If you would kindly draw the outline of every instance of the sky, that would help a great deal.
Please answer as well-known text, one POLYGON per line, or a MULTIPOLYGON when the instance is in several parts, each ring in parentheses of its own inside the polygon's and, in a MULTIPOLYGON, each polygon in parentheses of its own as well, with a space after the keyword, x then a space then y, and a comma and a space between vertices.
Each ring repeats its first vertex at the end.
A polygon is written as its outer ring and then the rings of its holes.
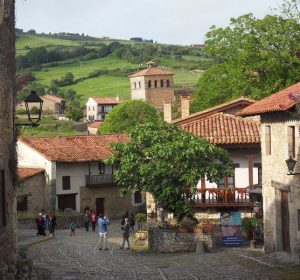
POLYGON ((258 18, 263 18, 266 14, 274 12, 272 9, 280 7, 282 0, 84 0, 16 0, 16 27, 25 30, 34 29, 39 33, 56 33, 60 32, 83 33, 90 36, 101 37, 105 36, 117 39, 128 39, 132 37, 141 37, 144 39, 152 39, 160 43, 185 45, 203 43, 207 32, 212 25, 219 27, 223 27, 228 26, 231 17, 237 17, 247 13, 252 13, 258 18))

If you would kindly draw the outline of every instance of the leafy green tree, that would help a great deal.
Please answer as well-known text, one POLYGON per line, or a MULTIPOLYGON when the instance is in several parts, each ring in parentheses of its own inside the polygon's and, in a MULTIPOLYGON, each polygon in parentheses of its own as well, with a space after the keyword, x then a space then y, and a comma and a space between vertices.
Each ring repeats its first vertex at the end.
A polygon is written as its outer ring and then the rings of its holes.
POLYGON ((84 114, 82 109, 81 108, 67 107, 67 109, 65 111, 65 116, 74 121, 80 121, 83 117, 84 114))
POLYGON ((192 108, 193 111, 206 108, 244 95, 256 99, 260 99, 269 95, 298 81, 300 74, 300 61, 297 54, 300 49, 300 26, 297 20, 284 18, 280 16, 269 15, 261 19, 257 19, 251 14, 247 14, 236 19, 232 18, 229 26, 225 28, 216 28, 214 25, 206 35, 206 38, 204 51, 209 55, 214 57, 219 63, 206 71, 199 81, 198 88, 192 108))
POLYGON ((231 161, 226 151, 214 145, 208 143, 204 138, 200 138, 182 130, 177 126, 160 121, 161 122, 143 124, 136 126, 130 133, 131 141, 127 143, 118 143, 113 146, 114 154, 107 162, 118 166, 114 172, 114 177, 118 184, 121 194, 125 194, 128 191, 145 191, 151 193, 154 197, 158 206, 177 215, 179 219, 192 213, 192 209, 186 202, 186 198, 191 198, 196 190, 196 185, 200 178, 205 174, 210 181, 216 181, 232 173, 231 161))
POLYGON ((113 108, 113 109, 107 116, 102 126, 100 126, 100 133, 121 133, 128 132, 137 125, 143 123, 159 121, 158 120, 157 110, 149 104, 141 100, 131 100, 123 103, 113 108))

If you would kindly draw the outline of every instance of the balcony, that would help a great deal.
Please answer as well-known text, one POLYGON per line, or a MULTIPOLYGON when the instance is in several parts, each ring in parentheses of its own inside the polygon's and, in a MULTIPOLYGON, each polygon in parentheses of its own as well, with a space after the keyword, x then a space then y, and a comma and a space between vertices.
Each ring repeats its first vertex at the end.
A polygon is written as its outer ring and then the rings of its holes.
POLYGON ((101 175, 86 175, 86 186, 89 187, 109 185, 114 185, 115 183, 113 179, 113 174, 103 174, 101 175))
POLYGON ((207 188, 205 189, 199 189, 197 194, 193 194, 191 198, 187 199, 189 203, 193 206, 197 208, 222 207, 254 207, 254 202, 252 196, 249 192, 248 188, 207 188))

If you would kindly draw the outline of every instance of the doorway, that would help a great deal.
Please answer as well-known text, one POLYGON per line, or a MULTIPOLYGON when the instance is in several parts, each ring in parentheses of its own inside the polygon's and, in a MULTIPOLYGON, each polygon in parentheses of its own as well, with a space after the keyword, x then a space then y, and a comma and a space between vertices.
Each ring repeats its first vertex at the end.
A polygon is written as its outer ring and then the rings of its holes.
POLYGON ((284 191, 281 191, 281 205, 282 223, 282 239, 283 251, 291 252, 290 251, 290 242, 289 223, 289 216, 288 197, 288 192, 284 191))
POLYGON ((96 198, 96 213, 97 215, 104 214, 104 208, 105 210, 104 205, 104 198, 96 198))

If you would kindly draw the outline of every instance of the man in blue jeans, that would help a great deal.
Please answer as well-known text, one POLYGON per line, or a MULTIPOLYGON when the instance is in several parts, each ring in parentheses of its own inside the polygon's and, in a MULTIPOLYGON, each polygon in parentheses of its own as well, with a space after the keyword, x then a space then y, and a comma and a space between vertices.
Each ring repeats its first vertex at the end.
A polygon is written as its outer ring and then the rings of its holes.
POLYGON ((109 218, 105 216, 102 215, 104 214, 100 214, 99 217, 98 221, 99 239, 99 250, 102 250, 102 244, 104 250, 108 250, 107 245, 107 225, 110 224, 109 218))

